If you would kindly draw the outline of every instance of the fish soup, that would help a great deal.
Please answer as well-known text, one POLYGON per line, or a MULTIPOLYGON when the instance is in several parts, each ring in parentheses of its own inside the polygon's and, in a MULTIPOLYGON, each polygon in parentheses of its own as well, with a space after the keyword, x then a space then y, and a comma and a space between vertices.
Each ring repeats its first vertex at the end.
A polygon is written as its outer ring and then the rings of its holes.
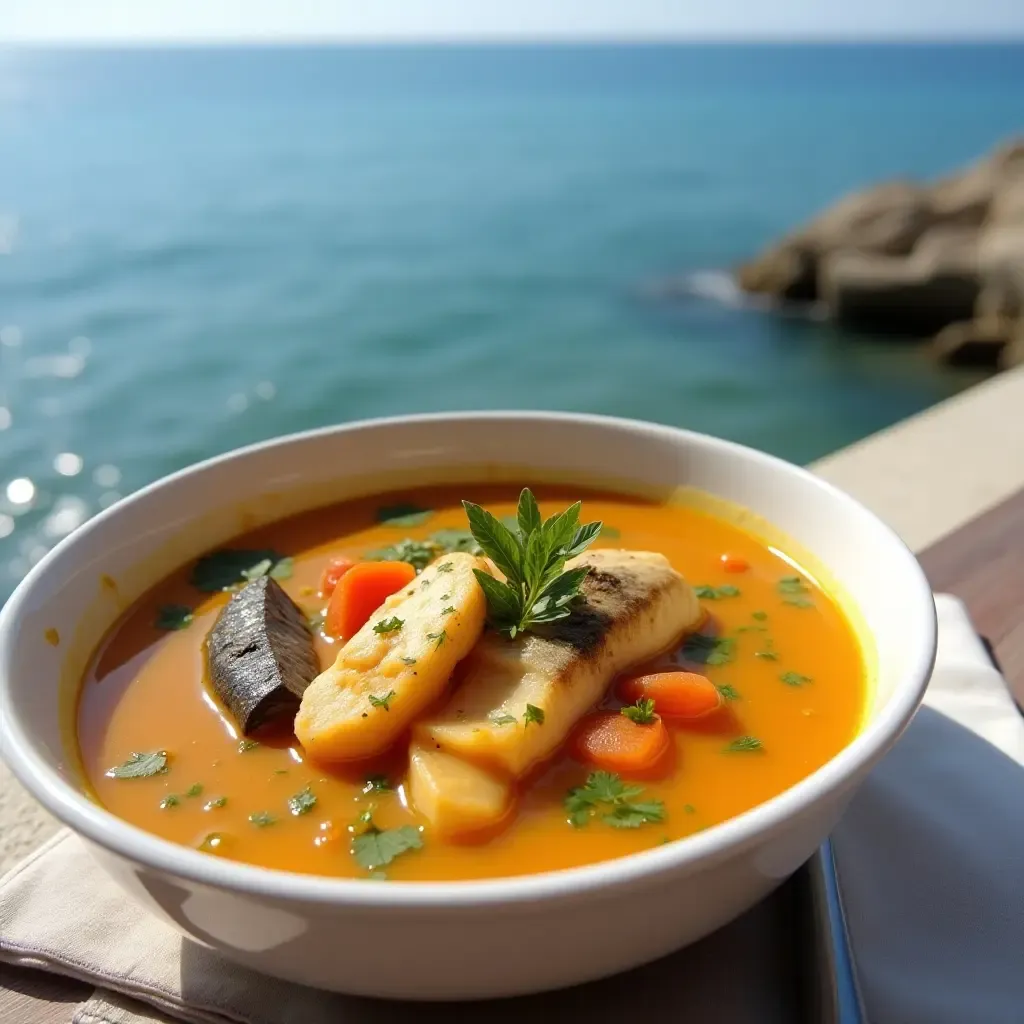
POLYGON ((865 703, 864 662, 854 632, 834 601, 801 566, 748 531, 695 507, 557 487, 516 488, 482 485, 422 489, 320 509, 261 529, 177 572, 136 603, 105 639, 83 679, 77 715, 79 750, 89 785, 103 807, 160 837, 218 856, 283 870, 378 881, 458 880, 518 875, 589 864, 685 838, 771 799, 821 766, 854 738, 865 703))

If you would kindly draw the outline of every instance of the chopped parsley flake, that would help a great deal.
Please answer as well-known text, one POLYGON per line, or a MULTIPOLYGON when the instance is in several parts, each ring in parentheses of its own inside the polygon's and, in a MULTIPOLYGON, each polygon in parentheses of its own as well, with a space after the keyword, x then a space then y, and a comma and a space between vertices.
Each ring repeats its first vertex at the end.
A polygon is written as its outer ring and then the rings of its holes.
POLYGON ((639 698, 634 705, 626 706, 621 708, 621 714, 637 724, 642 725, 650 724, 656 720, 655 707, 655 701, 650 698, 639 698))
POLYGON ((731 741, 725 748, 727 752, 753 752, 763 749, 763 745, 761 741, 753 736, 745 735, 731 741))
POLYGON ((453 571, 453 564, 450 562, 445 562, 437 566, 437 572, 440 573, 450 572, 453 571))
POLYGON ((525 711, 523 717, 525 727, 532 723, 543 725, 545 718, 545 714, 544 710, 534 705, 527 703, 525 707, 525 711))
POLYGON ((783 598, 784 603, 798 608, 809 608, 814 606, 813 601, 808 597, 810 589, 806 582, 799 576, 790 576, 780 579, 776 586, 777 591, 783 598))
POLYGON ((696 662, 715 666, 729 663, 734 659, 736 642, 734 638, 726 637, 714 637, 704 634, 696 633, 688 636, 684 642, 681 653, 685 659, 696 662))
POLYGON ((227 797, 223 796, 220 796, 208 801, 204 806, 204 811, 209 811, 224 807, 227 802, 227 797))
POLYGON ((239 753, 245 753, 260 746, 258 741, 247 739, 242 739, 238 744, 237 749, 239 753))
POLYGON ((355 837, 352 842, 352 853, 359 865, 367 870, 372 872, 391 863, 395 858, 404 853, 422 848, 423 842, 418 830, 410 825, 404 825, 394 829, 380 830, 372 826, 363 834, 355 837))
POLYGON ((517 724, 517 719, 511 714, 494 711, 489 714, 488 718, 491 723, 496 726, 513 725, 517 724))
POLYGON ((160 801, 159 805, 160 809, 165 810, 179 806, 180 802, 180 798, 174 794, 169 794, 160 801))
POLYGON ((386 711, 390 711, 389 703, 397 693, 392 689, 384 697, 379 697, 372 694, 369 697, 369 701, 372 706, 376 708, 382 708, 386 711))
POLYGON ((305 814, 312 810, 317 804, 317 798, 312 792, 310 786, 307 785, 303 790, 288 799, 288 806, 290 813, 294 816, 300 816, 305 814))
POLYGON ((267 811, 260 811, 250 814, 248 817, 249 822, 255 826, 260 828, 267 827, 276 823, 276 818, 267 811))
POLYGON ((740 696, 733 686, 726 684, 718 685, 716 687, 724 700, 729 701, 739 700, 740 696))
POLYGON ((382 620, 373 627, 373 631, 378 634, 388 634, 399 631, 404 624, 404 620, 394 617, 391 618, 382 620))
POLYGON ((443 615, 447 615, 455 613, 456 609, 452 606, 447 607, 443 608, 441 614, 443 615))
POLYGON ((161 630, 170 631, 184 630, 193 620, 193 612, 189 607, 178 604, 169 604, 161 607, 154 622, 154 627, 161 630))
POLYGON ((786 686, 798 687, 802 686, 813 681, 811 677, 792 671, 788 671, 781 674, 779 678, 786 686))
POLYGON ((417 659, 415 657, 411 657, 403 656, 400 660, 407 665, 413 665, 417 663, 417 659))
POLYGON ((438 633, 429 633, 426 635, 426 639, 435 641, 435 649, 441 647, 447 639, 447 631, 443 629, 438 633))
POLYGON ((752 618, 758 621, 765 621, 768 617, 767 613, 761 610, 757 610, 752 613, 752 618))
POLYGON ((381 774, 375 774, 367 776, 363 789, 363 793, 379 792, 389 792, 393 788, 385 775, 381 774))
POLYGON ((185 796, 191 798, 197 797, 203 793, 203 785, 199 783, 194 783, 185 791, 185 796))
POLYGON ((695 587, 696 596, 701 599, 716 600, 739 596, 741 592, 738 587, 731 585, 725 585, 721 587, 716 587, 708 585, 700 585, 695 587))
POLYGON ((105 773, 107 777, 123 779, 148 777, 159 774, 165 774, 168 770, 168 755, 165 750, 149 753, 133 752, 125 762, 120 765, 111 768, 105 773))
POLYGON ((570 790, 563 803, 569 816, 569 822, 575 827, 583 827, 598 814, 603 822, 617 828, 637 828, 646 823, 663 821, 665 814, 663 801, 636 802, 635 798, 643 792, 643 786, 625 785, 617 774, 597 770, 589 775, 584 785, 570 790))

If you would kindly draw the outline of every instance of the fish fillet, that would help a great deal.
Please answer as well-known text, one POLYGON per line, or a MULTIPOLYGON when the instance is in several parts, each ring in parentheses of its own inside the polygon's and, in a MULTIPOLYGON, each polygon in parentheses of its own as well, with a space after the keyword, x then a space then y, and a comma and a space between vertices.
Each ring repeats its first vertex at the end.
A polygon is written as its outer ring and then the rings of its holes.
POLYGON ((578 720, 601 699, 615 675, 666 650, 684 631, 698 621, 701 611, 694 591, 659 553, 604 549, 584 553, 569 564, 592 567, 581 588, 584 599, 567 618, 546 627, 544 635, 524 633, 512 640, 487 632, 459 668, 460 685, 437 714, 415 726, 414 737, 421 744, 519 777, 557 750, 578 720), (527 704, 542 712, 543 722, 527 721, 527 704))

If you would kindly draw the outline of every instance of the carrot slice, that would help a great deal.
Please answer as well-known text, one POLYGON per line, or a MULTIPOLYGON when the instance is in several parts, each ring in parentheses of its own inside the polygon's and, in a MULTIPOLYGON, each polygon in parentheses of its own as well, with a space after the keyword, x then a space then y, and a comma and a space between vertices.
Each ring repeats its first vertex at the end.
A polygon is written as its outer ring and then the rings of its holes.
POLYGON ((733 573, 740 573, 748 571, 750 567, 746 559, 728 554, 723 554, 721 560, 725 572, 733 573))
POLYGON ((394 561, 368 561, 355 564, 340 578, 330 598, 325 619, 325 629, 330 635, 349 640, 360 629, 387 598, 412 582, 416 576, 416 569, 409 563, 394 561))
POLYGON ((354 560, 343 556, 332 558, 325 567, 321 576, 319 590, 322 596, 330 597, 333 593, 340 578, 357 564, 354 560))
POLYGON ((663 766, 667 767, 667 755, 670 749, 670 736, 661 719, 657 718, 646 724, 638 724, 618 712, 598 712, 585 717, 575 729, 570 747, 577 759, 609 771, 632 776, 649 776, 663 766))
POLYGON ((725 701, 722 694, 711 680, 699 673, 680 671, 667 671, 625 678, 619 683, 618 692, 624 701, 631 703, 643 698, 653 699, 658 713, 671 718, 691 719, 702 718, 720 709, 725 701))

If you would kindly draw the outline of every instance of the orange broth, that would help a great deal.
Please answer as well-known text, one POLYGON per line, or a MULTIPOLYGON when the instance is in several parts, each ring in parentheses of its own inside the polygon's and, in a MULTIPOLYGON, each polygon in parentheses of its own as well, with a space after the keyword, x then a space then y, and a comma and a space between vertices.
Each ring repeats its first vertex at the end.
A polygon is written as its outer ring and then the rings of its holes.
MULTIPOLYGON (((407 756, 403 745, 373 764, 326 767, 308 762, 288 729, 243 751, 235 724, 205 682, 205 638, 229 594, 203 595, 189 586, 188 566, 149 592, 117 624, 93 659, 81 689, 77 720, 81 756, 91 788, 104 807, 138 827, 174 842, 198 848, 211 832, 222 837, 216 854, 271 868, 329 876, 366 878, 349 847, 360 815, 369 810, 380 829, 422 824, 423 848, 398 856, 386 869, 389 880, 453 880, 508 876, 572 867, 636 852, 713 826, 780 793, 825 763, 854 738, 865 699, 864 664, 854 632, 836 605, 808 576, 751 534, 696 509, 595 492, 540 486, 534 489, 545 517, 583 497, 583 522, 601 519, 610 529, 594 546, 661 551, 692 585, 736 586, 740 595, 701 601, 711 617, 701 629, 734 640, 732 658, 719 666, 684 663, 735 694, 719 713, 691 724, 667 720, 676 752, 672 773, 659 781, 643 780, 643 800, 664 800, 665 820, 618 830, 596 819, 580 829, 569 824, 563 801, 568 790, 584 783, 590 769, 563 752, 521 785, 516 815, 498 835, 467 845, 439 841, 409 807, 401 784, 407 756), (151 777, 119 780, 104 773, 139 750, 169 752, 169 770, 151 777), (194 621, 180 631, 162 632, 153 626, 160 608, 173 603, 195 608, 194 621), (309 786, 317 802, 307 814, 290 814, 287 800, 309 786), (795 601, 778 582, 800 571, 810 588, 795 601), (365 792, 369 774, 385 774, 395 788, 389 792, 365 792), (746 572, 726 572, 723 555, 747 562, 746 572), (755 737, 760 749, 729 749, 740 737, 755 737), (248 816, 264 811, 275 820, 262 828, 251 823, 248 816)), ((466 527, 459 499, 469 496, 499 516, 514 514, 518 489, 486 485, 414 490, 321 509, 260 529, 229 546, 273 549, 294 557, 294 574, 281 585, 302 609, 313 614, 326 603, 315 593, 321 571, 331 555, 358 557, 407 537, 422 539, 441 527, 466 527), (376 508, 402 502, 435 510, 423 525, 399 528, 375 522, 376 508)), ((333 662, 336 645, 321 635, 316 641, 322 668, 333 662)), ((619 707, 612 686, 604 706, 619 707)))

